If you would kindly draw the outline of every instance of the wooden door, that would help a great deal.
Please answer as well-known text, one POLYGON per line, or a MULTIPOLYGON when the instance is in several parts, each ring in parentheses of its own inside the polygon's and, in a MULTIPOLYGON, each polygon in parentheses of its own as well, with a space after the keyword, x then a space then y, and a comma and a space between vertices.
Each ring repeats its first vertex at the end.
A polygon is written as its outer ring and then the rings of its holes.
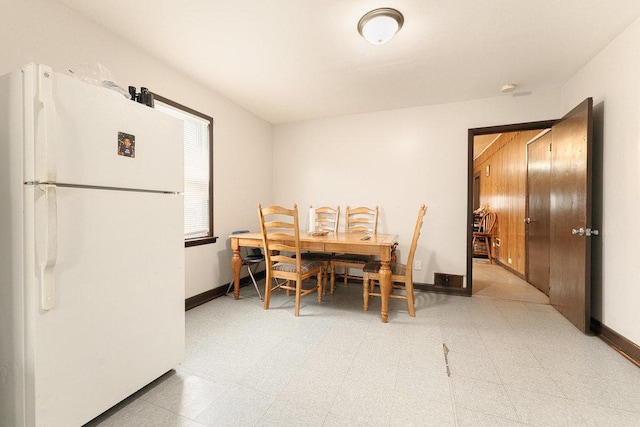
POLYGON ((525 221, 526 225, 526 273, 527 281, 549 296, 550 227, 550 191, 551 147, 552 133, 548 132, 527 145, 527 217, 525 221))
POLYGON ((590 239, 592 192, 591 178, 592 170, 592 99, 588 98, 570 112, 552 127, 550 219, 550 303, 564 316, 583 332, 588 332, 590 323, 590 288, 591 248, 590 239))

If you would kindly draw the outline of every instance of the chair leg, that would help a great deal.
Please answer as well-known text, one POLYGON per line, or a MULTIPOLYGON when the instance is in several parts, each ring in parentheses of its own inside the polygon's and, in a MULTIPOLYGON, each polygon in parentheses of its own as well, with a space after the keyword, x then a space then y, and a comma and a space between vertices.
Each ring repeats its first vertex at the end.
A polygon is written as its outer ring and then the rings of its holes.
MULTIPOLYGON (((263 301, 263 298, 261 294, 253 273, 250 265, 247 265, 247 269, 253 284, 259 296, 261 301, 263 301)), ((227 291, 226 289, 225 296, 229 293, 232 288, 234 284, 234 280, 232 279, 228 286, 227 291)), ((257 268, 256 266, 256 270, 257 272, 257 268)), ((256 265, 259 266, 259 264, 256 265)))
POLYGON ((410 316, 411 317, 415 317, 415 306, 414 295, 413 282, 411 281, 407 281, 409 282, 405 282, 405 289, 407 298, 408 308, 410 316))
POLYGON ((271 292, 271 273, 270 275, 268 268, 267 270, 265 280, 265 293, 263 302, 264 304, 264 310, 269 309, 270 298, 271 292))
MULTIPOLYGON (((250 266, 248 266, 248 271, 254 286, 258 294, 261 301, 263 301, 263 298, 260 292, 257 284, 250 266)), ((257 271, 257 266, 256 269, 257 271)), ((257 265, 259 265, 258 263, 257 265)))
POLYGON ((297 318, 299 315, 300 306, 301 292, 302 283, 301 279, 297 279, 296 281, 295 296, 295 305, 294 314, 297 318))
POLYGON ((369 299, 369 287, 370 289, 369 277, 367 273, 364 273, 363 278, 363 305, 364 311, 368 311, 369 299))
POLYGON ((227 291, 226 289, 225 295, 227 295, 230 291, 233 286, 234 282, 234 279, 232 279, 228 286, 227 291))
MULTIPOLYGON (((225 293, 225 295, 227 295, 233 287, 234 283, 234 279, 232 278, 225 293)), ((250 268, 248 265, 248 269, 250 272, 250 268)), ((242 268, 242 265, 246 265, 244 264, 241 265, 242 268)))
POLYGON ((330 272, 331 277, 330 278, 330 293, 333 294, 335 289, 335 268, 332 263, 330 267, 331 271, 331 274, 330 272))
POLYGON ((322 303, 322 297, 323 293, 324 283, 326 280, 323 275, 323 269, 321 269, 317 276, 317 289, 318 287, 317 293, 317 297, 318 303, 322 303))

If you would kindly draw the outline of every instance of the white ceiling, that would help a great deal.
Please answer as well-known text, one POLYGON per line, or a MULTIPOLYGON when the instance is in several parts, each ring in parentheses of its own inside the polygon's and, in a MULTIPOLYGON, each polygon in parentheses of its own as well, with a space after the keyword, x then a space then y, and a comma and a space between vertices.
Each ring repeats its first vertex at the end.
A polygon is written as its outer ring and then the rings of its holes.
POLYGON ((173 67, 270 122, 281 123, 355 113, 385 110, 498 96, 500 87, 507 83, 517 83, 516 93, 532 92, 561 85, 592 58, 640 15, 639 0, 232 0, 58 0, 66 5, 173 67), (395 7, 405 16, 404 26, 392 41, 382 46, 369 45, 357 32, 357 22, 366 12, 377 7, 395 7))

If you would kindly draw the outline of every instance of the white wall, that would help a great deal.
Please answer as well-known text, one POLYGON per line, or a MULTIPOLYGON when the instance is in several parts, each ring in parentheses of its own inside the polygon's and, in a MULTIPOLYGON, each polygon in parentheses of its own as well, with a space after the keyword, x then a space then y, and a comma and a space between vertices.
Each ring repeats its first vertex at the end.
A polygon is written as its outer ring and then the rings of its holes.
MULTIPOLYGON (((121 86, 145 86, 154 92, 214 117, 214 220, 215 234, 221 237, 216 244, 205 245, 186 249, 186 297, 192 296, 221 285, 231 279, 229 244, 227 237, 231 231, 240 228, 259 229, 256 209, 258 201, 269 202, 271 195, 271 154, 272 126, 194 81, 177 72, 111 33, 106 31, 55 1, 35 0, 0 0, 0 75, 12 71, 29 62, 44 63, 61 72, 78 65, 100 63, 108 68, 121 86)), ((131 20, 132 26, 139 17, 122 17, 131 20)))
POLYGON ((562 89, 562 112, 567 112, 586 97, 593 97, 596 113, 596 135, 601 132, 603 144, 602 166, 604 178, 601 187, 603 204, 601 224, 593 224, 601 230, 601 235, 593 240, 598 250, 598 238, 602 246, 601 284, 597 277, 593 292, 594 311, 593 316, 607 326, 635 343, 640 343, 640 310, 637 305, 640 300, 640 230, 638 226, 640 210, 640 54, 640 19, 633 24, 572 78, 562 89))
POLYGON ((466 248, 468 129, 472 128, 551 119, 560 117, 560 88, 519 97, 503 96, 466 102, 421 107, 278 125, 274 127, 273 186, 274 203, 289 205, 295 202, 303 209, 322 205, 341 206, 378 205, 381 209, 379 232, 399 233, 401 260, 406 258, 420 203, 425 203, 428 208, 415 260, 422 260, 422 270, 414 272, 414 281, 433 284, 433 272, 439 272, 466 275, 466 248))

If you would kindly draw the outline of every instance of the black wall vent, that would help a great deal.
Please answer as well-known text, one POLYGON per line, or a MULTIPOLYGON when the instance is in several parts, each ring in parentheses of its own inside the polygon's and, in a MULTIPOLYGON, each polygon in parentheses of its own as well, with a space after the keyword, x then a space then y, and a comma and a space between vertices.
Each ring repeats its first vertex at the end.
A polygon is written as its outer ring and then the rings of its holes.
POLYGON ((437 286, 447 287, 454 288, 463 288, 463 275, 458 275, 443 273, 434 273, 434 285, 437 286))

